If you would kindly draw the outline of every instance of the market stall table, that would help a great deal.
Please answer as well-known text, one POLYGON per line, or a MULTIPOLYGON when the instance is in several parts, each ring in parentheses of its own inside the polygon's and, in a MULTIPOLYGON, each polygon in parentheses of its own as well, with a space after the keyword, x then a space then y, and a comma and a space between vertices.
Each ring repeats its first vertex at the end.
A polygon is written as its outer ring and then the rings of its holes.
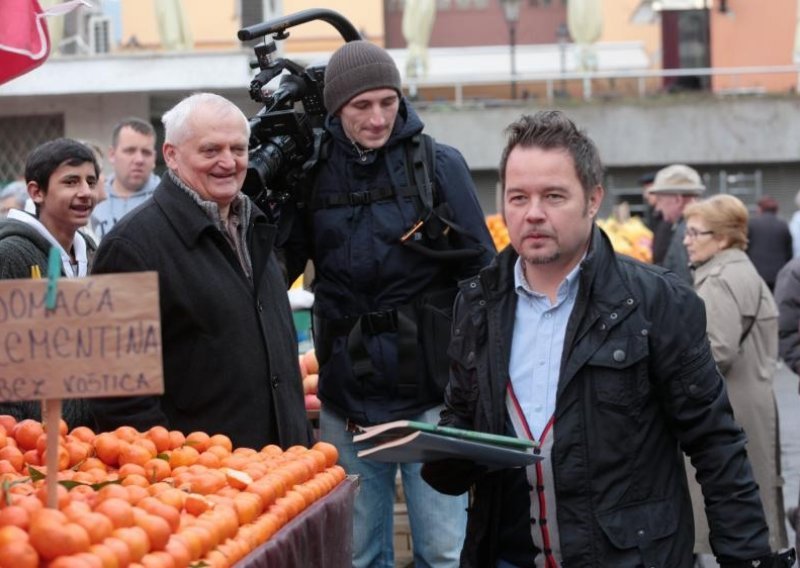
POLYGON ((246 557, 236 564, 235 568, 313 567, 324 568, 349 568, 352 564, 352 523, 354 499, 358 484, 358 476, 347 476, 338 486, 327 495, 314 503, 277 532, 265 543, 257 548, 246 557))

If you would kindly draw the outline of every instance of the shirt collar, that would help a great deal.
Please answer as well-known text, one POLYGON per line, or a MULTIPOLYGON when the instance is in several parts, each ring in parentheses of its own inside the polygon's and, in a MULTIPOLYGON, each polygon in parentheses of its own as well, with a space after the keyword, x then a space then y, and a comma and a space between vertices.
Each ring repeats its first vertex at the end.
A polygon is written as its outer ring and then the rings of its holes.
MULTIPOLYGON (((218 204, 212 201, 202 199, 198 193, 179 178, 172 170, 168 170, 168 174, 173 182, 186 193, 203 211, 209 219, 213 222, 215 226, 221 230, 226 230, 225 224, 222 220, 218 204)), ((229 213, 237 216, 240 220, 249 216, 249 211, 247 198, 240 192, 231 204, 229 213)))

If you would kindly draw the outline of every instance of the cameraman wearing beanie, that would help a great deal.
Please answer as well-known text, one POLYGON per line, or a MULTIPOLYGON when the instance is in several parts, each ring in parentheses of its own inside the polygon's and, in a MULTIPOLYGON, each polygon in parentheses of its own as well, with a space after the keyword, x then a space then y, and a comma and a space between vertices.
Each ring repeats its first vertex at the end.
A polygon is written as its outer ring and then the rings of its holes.
POLYGON ((465 532, 467 496, 450 497, 434 491, 420 477, 421 464, 382 463, 358 458, 352 438, 358 427, 405 419, 438 423, 450 364, 446 352, 450 334, 450 320, 457 281, 474 274, 493 259, 495 252, 468 168, 460 152, 422 134, 423 124, 402 94, 400 74, 388 52, 366 41, 351 41, 340 47, 332 56, 325 72, 326 138, 305 199, 306 207, 298 210, 287 241, 282 247, 290 283, 302 272, 308 259, 314 261, 314 341, 320 365, 319 396, 321 400, 320 437, 338 447, 341 463, 348 473, 360 475, 360 489, 355 502, 353 567, 393 566, 393 506, 398 465, 402 476, 414 549, 416 566, 457 566, 465 532))

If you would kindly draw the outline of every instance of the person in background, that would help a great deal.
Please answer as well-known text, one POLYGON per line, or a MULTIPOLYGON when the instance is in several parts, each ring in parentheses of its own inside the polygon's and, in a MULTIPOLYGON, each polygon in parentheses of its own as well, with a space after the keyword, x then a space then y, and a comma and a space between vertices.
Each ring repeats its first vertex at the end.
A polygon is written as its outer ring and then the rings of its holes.
MULTIPOLYGON (((770 546, 774 548, 786 546, 786 538, 781 474, 778 413, 773 388, 773 382, 778 356, 778 310, 770 291, 745 251, 748 247, 748 211, 740 199, 730 195, 716 195, 687 206, 683 214, 686 224, 684 241, 694 273, 694 288, 705 304, 708 334, 714 359, 725 380, 726 387, 737 422, 742 426, 747 437, 747 452, 759 490, 770 532, 770 546)), ((711 553, 700 488, 695 479, 694 470, 690 465, 687 469, 694 505, 695 535, 695 552, 711 553)))
POLYGON ((800 258, 800 190, 795 195, 794 202, 797 210, 793 213, 788 225, 792 236, 793 248, 793 258, 800 258))
POLYGON ((28 198, 27 187, 24 181, 13 181, 0 190, 0 218, 5 217, 11 209, 24 210, 25 202, 28 198))
POLYGON ((97 236, 102 239, 122 217, 152 196, 160 180, 153 172, 156 161, 156 132, 149 123, 139 118, 129 117, 116 124, 112 132, 112 142, 109 149, 108 158, 113 168, 113 173, 106 178, 105 187, 108 198, 96 208, 92 220, 92 227, 97 236))
MULTIPOLYGON (((776 278, 776 283, 774 291, 774 298, 778 308, 779 319, 778 320, 779 354, 787 368, 796 375, 800 375, 800 257, 791 260, 780 270, 776 278)), ((792 507, 787 513, 787 517, 795 532, 795 548, 800 547, 800 502, 799 498, 797 507, 792 507)))
MULTIPOLYGON (((47 276, 50 250, 53 246, 60 252, 61 276, 67 278, 84 277, 89 274, 95 250, 95 243, 80 231, 88 222, 97 200, 99 167, 92 151, 82 143, 68 138, 60 138, 37 146, 27 157, 25 168, 26 189, 35 207, 34 215, 17 208, 10 210, 7 218, 0 220, 0 280, 47 276)), ((81 399, 68 399, 63 405, 63 417, 70 427, 93 425, 86 402, 81 399)), ((26 418, 41 419, 39 402, 0 402, 0 414, 11 414, 19 420, 26 418)))
POLYGON ((90 403, 99 430, 109 431, 126 424, 143 431, 157 424, 184 432, 200 431, 228 434, 235 447, 261 448, 269 443, 286 447, 311 443, 311 432, 305 411, 295 333, 284 278, 273 251, 275 228, 241 190, 248 164, 249 123, 241 111, 227 99, 207 92, 189 96, 163 115, 165 138, 163 153, 169 169, 150 199, 123 219, 101 241, 95 260, 93 274, 158 271, 164 375, 164 395, 91 399, 90 403))
POLYGON ((682 164, 674 164, 660 170, 656 175, 653 185, 649 188, 649 193, 655 197, 655 208, 672 227, 672 233, 667 251, 660 265, 676 273, 688 284, 692 284, 692 276, 689 269, 689 262, 683 242, 685 223, 682 214, 685 207, 696 200, 706 190, 697 171, 690 167, 682 164))
POLYGON ((639 183, 642 188, 645 207, 645 212, 644 219, 646 226, 653 232, 652 247, 652 263, 659 265, 662 263, 668 249, 672 235, 672 223, 665 221, 661 212, 656 209, 656 197, 649 191, 655 179, 655 173, 648 173, 643 175, 639 179, 639 183))
MULTIPOLYGON (((100 145, 91 141, 81 140, 79 141, 91 149, 95 156, 98 165, 99 171, 97 187, 97 204, 95 207, 108 199, 108 194, 105 185, 105 179, 104 168, 106 167, 105 160, 105 155, 100 145)), ((90 237, 96 242, 99 242, 99 238, 90 221, 90 223, 80 230, 90 237)))
POLYGON ((347 42, 332 55, 325 72, 324 102, 329 114, 324 125, 330 138, 311 183, 308 216, 298 216, 284 247, 289 283, 301 273, 309 257, 314 262, 314 342, 320 365, 318 396, 321 400, 320 438, 337 446, 343 468, 362 477, 354 511, 353 567, 393 567, 393 509, 398 468, 407 501, 415 564, 429 567, 457 566, 465 530, 467 499, 441 495, 422 482, 419 463, 384 463, 358 458, 352 434, 360 427, 404 418, 435 423, 440 411, 449 362, 445 351, 450 331, 450 318, 457 280, 475 273, 494 257, 494 248, 466 162, 456 149, 433 141, 422 133, 424 125, 402 93, 400 73, 387 51, 366 41, 347 42))
POLYGON ((710 352, 702 301, 676 274, 615 254, 608 238, 594 223, 604 195, 602 162, 594 142, 560 111, 542 111, 512 123, 500 166, 504 213, 512 244, 476 276, 460 283, 449 350, 452 365, 440 424, 538 441, 542 461, 525 468, 490 470, 467 460, 448 459, 425 464, 422 476, 438 490, 451 494, 470 493, 468 530, 461 561, 461 567, 652 566, 689 567, 693 563, 692 511, 680 449, 689 454, 702 482, 714 550, 721 567, 790 566, 794 559, 792 552, 780 564, 771 549, 763 510, 745 447, 746 436, 735 421, 723 381, 710 352))
POLYGON ((776 200, 768 195, 758 199, 758 214, 750 218, 747 235, 748 237, 747 254, 758 272, 767 284, 770 290, 774 290, 777 273, 793 256, 793 240, 788 224, 777 216, 778 204, 776 200))

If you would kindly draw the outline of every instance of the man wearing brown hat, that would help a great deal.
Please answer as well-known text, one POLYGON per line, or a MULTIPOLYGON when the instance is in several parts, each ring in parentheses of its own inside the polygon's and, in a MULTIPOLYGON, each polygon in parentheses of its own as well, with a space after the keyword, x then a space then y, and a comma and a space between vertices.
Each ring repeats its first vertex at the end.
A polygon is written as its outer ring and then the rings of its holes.
POLYGON ((290 282, 301 273, 308 258, 314 261, 314 341, 320 365, 321 438, 337 445, 344 469, 361 477, 360 490, 355 502, 353 567, 393 566, 393 510, 396 474, 400 468, 407 503, 416 566, 457 566, 465 532, 467 496, 449 497, 435 491, 420 478, 420 463, 386 463, 358 458, 352 438, 358 427, 405 419, 438 423, 450 363, 446 353, 450 332, 450 319, 457 281, 474 274, 493 259, 495 252, 467 165, 459 152, 422 134, 423 124, 402 94, 400 73, 388 52, 366 41, 347 42, 332 55, 325 73, 324 102, 329 113, 325 124, 327 135, 307 198, 306 214, 297 216, 283 251, 290 282))
POLYGON ((683 211, 688 204, 694 201, 705 191, 705 187, 697 171, 687 165, 679 164, 674 164, 659 170, 649 191, 655 198, 655 207, 662 215, 664 220, 673 224, 673 234, 668 249, 661 266, 670 269, 691 285, 692 279, 687 251, 683 244, 685 229, 685 222, 683 218, 683 211))

